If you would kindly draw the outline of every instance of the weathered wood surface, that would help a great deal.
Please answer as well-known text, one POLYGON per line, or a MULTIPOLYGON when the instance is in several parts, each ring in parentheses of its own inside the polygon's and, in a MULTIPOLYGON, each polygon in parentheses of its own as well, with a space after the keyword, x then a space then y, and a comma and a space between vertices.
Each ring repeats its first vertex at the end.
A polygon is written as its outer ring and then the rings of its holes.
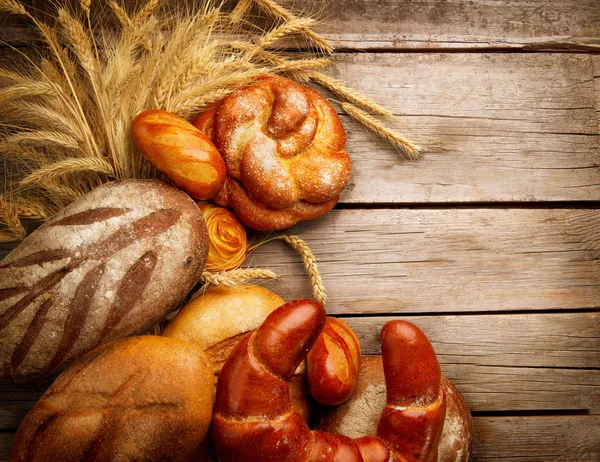
POLYGON ((477 417, 473 418, 474 438, 472 461, 504 461, 509 460, 535 462, 562 461, 600 461, 600 415, 592 416, 488 417, 477 417))
MULTIPOLYGON (((348 149, 353 160, 353 174, 349 186, 342 195, 341 202, 356 204, 389 203, 402 204, 480 202, 600 201, 600 62, 598 57, 586 54, 528 54, 420 53, 416 54, 370 53, 339 55, 331 74, 389 108, 400 116, 399 132, 427 148, 418 162, 408 161, 380 144, 347 116, 342 116, 348 135, 348 149)), ((5 63, 11 54, 0 51, 0 59, 5 63)))
MULTIPOLYGON (((294 227, 287 232, 302 236, 315 253, 329 298, 327 307, 330 313, 435 313, 598 308, 600 298, 600 209, 460 209, 430 209, 336 210, 319 220, 294 227)), ((289 298, 304 297, 311 294, 310 284, 297 255, 282 242, 272 242, 257 250, 247 261, 249 266, 269 267, 282 277, 275 287, 289 298)))
MULTIPOLYGON (((600 313, 569 313, 506 315, 418 316, 404 317, 419 326, 430 338, 437 353, 444 373, 452 380, 464 396, 473 411, 482 412, 497 411, 582 410, 600 408, 600 313)), ((0 389, 0 431, 13 430, 43 391, 44 387, 1 384, 0 389)), ((344 318, 357 334, 361 342, 363 354, 380 354, 379 333, 383 324, 393 318, 388 316, 344 318)))
MULTIPOLYGON (((332 2, 316 0, 297 5, 320 13, 324 20, 322 31, 340 47, 377 52, 338 54, 336 67, 327 72, 392 109, 406 123, 398 128, 408 137, 430 147, 418 162, 408 162, 377 144, 347 117, 343 116, 354 166, 350 187, 343 194, 340 207, 325 218, 287 230, 304 238, 315 253, 329 294, 328 312, 342 317, 358 332, 365 354, 379 353, 379 329, 391 317, 402 317, 417 323, 431 338, 445 373, 453 380, 475 412, 473 460, 600 460, 600 169, 600 54, 600 4, 600 0, 413 0, 343 0, 332 2)), ((246 264, 271 268, 282 277, 270 286, 288 299, 310 295, 310 285, 297 255, 280 241, 260 248, 246 264)), ((1 384, 0 389, 0 461, 8 460, 15 428, 46 387, 1 384)), ((11 16, 0 27, 0 38, 18 47, 36 42, 24 22, 11 16)), ((38 7, 47 9, 49 2, 31 0, 38 7)), ((10 246, 0 246, 1 258, 10 246)), ((0 48, 0 61, 8 54, 0 48)))
MULTIPOLYGON (((559 54, 385 54, 348 54, 339 56, 334 74, 347 84, 386 106, 401 116, 406 125, 398 128, 410 139, 431 147, 418 162, 405 161, 393 152, 380 146, 370 135, 345 117, 344 122, 349 132, 348 147, 354 163, 351 185, 342 196, 342 202, 359 203, 383 202, 387 203, 536 201, 600 200, 600 139, 597 109, 600 105, 599 82, 593 76, 592 57, 587 55, 559 54)), ((596 58, 596 76, 600 72, 596 58)))
MULTIPOLYGON (((597 51, 600 47, 600 6, 598 0, 515 0, 499 1, 477 0, 422 0, 406 2, 395 0, 317 0, 309 2, 282 2, 313 13, 322 20, 321 33, 340 48, 409 50, 466 49, 533 50, 537 51, 566 50, 597 51)), ((0 31, 0 39, 15 45, 31 44, 34 38, 21 21, 11 17, 0 31)), ((52 11, 51 3, 40 0, 25 0, 26 5, 33 5, 45 11, 52 11)), ((140 0, 126 0, 121 3, 133 9, 140 4, 140 0)), ((229 1, 227 6, 235 4, 235 1, 229 1)))
MULTIPOLYGON (((471 461, 508 460, 539 462, 558 461, 598 461, 600 457, 600 432, 597 431, 600 425, 600 416, 526 417, 473 417, 474 440, 471 461)), ((0 433, 0 460, 9 460, 14 432, 0 433)))

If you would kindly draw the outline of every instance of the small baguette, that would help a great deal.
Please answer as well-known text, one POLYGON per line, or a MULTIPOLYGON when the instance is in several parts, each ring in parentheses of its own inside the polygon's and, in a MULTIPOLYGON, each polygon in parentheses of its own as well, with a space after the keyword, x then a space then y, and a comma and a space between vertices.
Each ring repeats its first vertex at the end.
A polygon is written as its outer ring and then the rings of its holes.
POLYGON ((58 213, 30 235, 0 263, 0 375, 4 380, 25 381, 48 378, 63 369, 70 361, 100 344, 147 329, 162 319, 180 303, 198 280, 204 266, 208 250, 206 226, 199 208, 187 194, 163 182, 148 180, 126 180, 100 186, 58 213))

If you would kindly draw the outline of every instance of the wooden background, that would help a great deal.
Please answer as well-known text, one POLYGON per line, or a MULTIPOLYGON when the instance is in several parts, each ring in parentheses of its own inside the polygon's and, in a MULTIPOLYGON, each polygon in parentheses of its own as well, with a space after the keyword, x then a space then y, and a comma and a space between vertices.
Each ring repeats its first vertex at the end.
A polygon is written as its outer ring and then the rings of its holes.
MULTIPOLYGON (((354 164, 352 180, 335 210, 325 218, 294 227, 290 232, 304 237, 315 253, 329 294, 328 311, 345 319, 358 332, 365 354, 379 354, 379 328, 389 319, 402 317, 418 324, 430 336, 446 374, 464 395, 474 415, 474 444, 472 460, 600 460, 600 0, 347 0, 304 4, 321 12, 323 33, 342 49, 331 74, 393 110, 403 120, 402 131, 413 139, 433 147, 416 162, 406 161, 377 144, 357 125, 342 115, 354 164)), ((296 255, 281 242, 265 246, 249 259, 249 264, 274 269, 281 277, 272 287, 287 299, 310 295, 310 286, 296 255)), ((0 460, 7 460, 16 426, 44 389, 0 385, 0 460)), ((0 29, 0 38, 20 47, 32 46, 32 38, 24 24, 8 21, 0 29)))

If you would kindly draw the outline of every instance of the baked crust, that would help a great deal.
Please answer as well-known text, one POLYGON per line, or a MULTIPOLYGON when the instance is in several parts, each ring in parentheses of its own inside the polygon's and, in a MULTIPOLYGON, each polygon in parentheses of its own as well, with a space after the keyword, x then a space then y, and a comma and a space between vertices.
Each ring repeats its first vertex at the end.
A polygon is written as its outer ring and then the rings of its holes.
POLYGON ((316 91, 285 78, 273 75, 257 78, 252 84, 214 104, 195 118, 194 125, 212 139, 224 159, 228 171, 224 189, 213 199, 218 205, 231 208, 246 226, 259 230, 274 230, 286 228, 302 220, 309 220, 322 216, 334 207, 351 174, 351 160, 345 149, 346 137, 342 124, 335 110, 327 100, 316 91))
POLYGON ((206 226, 200 209, 186 193, 163 182, 148 180, 126 180, 102 185, 62 210, 32 233, 0 263, 0 373, 4 380, 23 381, 48 378, 63 369, 70 361, 100 344, 147 329, 161 320, 181 302, 198 280, 205 263, 208 247, 206 226))
MULTIPOLYGON (((346 403, 334 408, 319 408, 320 415, 316 417, 317 427, 321 430, 338 434, 342 434, 351 438, 358 438, 368 435, 375 435, 381 415, 386 403, 386 386, 381 356, 363 356, 357 385, 353 395, 346 403)), ((446 414, 443 428, 438 447, 438 462, 465 462, 469 459, 472 443, 472 425, 470 412, 463 397, 446 377, 442 376, 441 384, 446 396, 446 414)))
POLYGON ((134 460, 155 461, 191 461, 210 425, 214 396, 214 378, 209 360, 200 347, 191 343, 157 336, 142 336, 118 340, 98 347, 76 361, 61 374, 25 417, 16 434, 11 458, 11 462, 26 461, 32 462, 92 460, 97 461, 134 460))

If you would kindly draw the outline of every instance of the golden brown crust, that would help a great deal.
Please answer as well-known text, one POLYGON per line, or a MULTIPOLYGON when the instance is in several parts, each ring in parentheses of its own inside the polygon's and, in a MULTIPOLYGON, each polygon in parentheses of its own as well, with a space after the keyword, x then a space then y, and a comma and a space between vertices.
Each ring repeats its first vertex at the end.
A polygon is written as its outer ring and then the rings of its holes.
POLYGON ((100 346, 81 358, 64 371, 25 417, 15 437, 11 461, 92 460, 99 461, 128 460, 162 461, 171 460, 187 461, 192 459, 207 431, 212 414, 214 378, 209 360, 200 348, 188 342, 154 336, 143 336, 119 340, 100 346))
POLYGON ((283 299, 264 287, 247 285, 241 285, 230 287, 224 286, 211 288, 204 292, 184 306, 164 330, 163 336, 194 342, 201 346, 205 351, 215 351, 214 347, 234 337, 248 332, 258 327, 271 312, 285 303, 283 299))
POLYGON ((197 116, 194 125, 212 139, 224 158, 227 169, 226 191, 220 193, 215 200, 219 205, 232 208, 246 226, 261 230, 273 230, 288 227, 302 220, 318 218, 332 209, 348 181, 351 173, 351 161, 345 149, 346 137, 341 121, 331 104, 316 91, 279 76, 270 75, 255 80, 252 84, 230 95, 197 116))
POLYGON ((223 186, 225 175, 225 165, 218 151, 208 137, 187 121, 171 113, 160 110, 149 110, 141 113, 133 120, 131 129, 133 140, 140 151, 152 165, 167 176, 173 183, 196 199, 203 200, 209 199, 216 195, 223 186))
MULTIPOLYGON (((323 408, 319 417, 317 427, 322 430, 355 438, 376 433, 379 420, 386 403, 386 387, 381 356, 362 356, 361 369, 355 391, 351 398, 345 403, 335 408, 323 408)), ((472 442, 472 428, 470 412, 462 396, 454 387, 448 379, 442 376, 441 384, 446 396, 446 415, 438 449, 438 462, 466 462, 469 458, 472 442)))
POLYGON ((144 330, 158 322, 178 305, 197 281, 203 269, 208 249, 207 231, 201 212, 192 199, 182 191, 163 182, 147 180, 126 180, 102 185, 62 210, 31 234, 0 263, 0 374, 4 379, 22 381, 48 377, 61 369, 70 361, 100 344, 144 330))

